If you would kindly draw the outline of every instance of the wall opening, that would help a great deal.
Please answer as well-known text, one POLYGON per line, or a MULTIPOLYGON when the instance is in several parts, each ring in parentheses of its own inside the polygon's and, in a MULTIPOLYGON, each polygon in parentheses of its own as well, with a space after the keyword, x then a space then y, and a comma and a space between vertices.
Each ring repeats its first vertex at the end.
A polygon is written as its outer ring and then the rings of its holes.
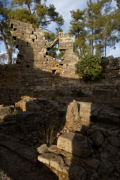
POLYGON ((52 48, 48 48, 47 51, 47 55, 51 56, 52 57, 57 59, 58 61, 62 61, 62 57, 63 57, 65 51, 63 50, 59 50, 58 47, 59 49, 59 45, 57 42, 52 48))
POLYGON ((12 54, 12 64, 16 64, 17 57, 19 53, 18 46, 17 44, 16 47, 15 46, 12 54))
POLYGON ((16 36, 13 36, 13 40, 16 40, 16 36))
POLYGON ((52 70, 52 74, 56 74, 56 70, 52 70))

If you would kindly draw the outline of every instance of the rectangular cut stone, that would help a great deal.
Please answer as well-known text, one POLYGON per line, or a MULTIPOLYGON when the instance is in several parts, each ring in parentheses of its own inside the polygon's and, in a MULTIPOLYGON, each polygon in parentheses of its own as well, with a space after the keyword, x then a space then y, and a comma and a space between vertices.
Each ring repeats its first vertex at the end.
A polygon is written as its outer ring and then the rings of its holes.
POLYGON ((47 166, 51 166, 50 167, 55 169, 60 172, 64 172, 64 168, 65 168, 64 162, 61 156, 57 155, 53 153, 43 153, 43 154, 38 156, 38 160, 43 163, 47 165, 47 166))
POLYGON ((91 112, 91 104, 93 103, 87 102, 78 102, 80 106, 79 117, 80 115, 81 124, 84 125, 89 125, 90 124, 91 112))
POLYGON ((68 49, 73 47, 73 38, 68 35, 66 35, 66 34, 62 36, 59 40, 59 49, 68 49))
POLYGON ((71 153, 78 156, 83 157, 87 157, 91 154, 92 150, 88 144, 87 137, 82 135, 82 134, 73 133, 69 133, 67 134, 61 135, 58 139, 57 144, 57 148, 58 148, 65 151, 69 153, 71 153))

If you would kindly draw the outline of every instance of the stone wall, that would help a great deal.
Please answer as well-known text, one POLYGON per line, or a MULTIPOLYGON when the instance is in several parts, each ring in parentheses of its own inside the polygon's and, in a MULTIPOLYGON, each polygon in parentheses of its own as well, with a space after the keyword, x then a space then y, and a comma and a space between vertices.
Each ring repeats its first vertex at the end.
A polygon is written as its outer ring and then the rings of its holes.
POLYGON ((30 96, 39 98, 40 97, 54 98, 54 99, 58 97, 62 98, 66 97, 75 98, 79 98, 86 101, 86 97, 90 101, 119 101, 120 97, 120 83, 119 79, 120 65, 119 67, 120 62, 119 58, 109 58, 109 63, 106 72, 105 79, 98 82, 91 83, 85 83, 81 81, 75 73, 75 65, 78 59, 77 58, 73 51, 73 40, 68 34, 60 33, 56 36, 56 39, 52 42, 45 42, 44 31, 42 30, 35 29, 29 24, 24 23, 17 21, 11 21, 12 33, 14 41, 15 40, 17 48, 19 49, 19 52, 16 64, 0 66, 0 104, 13 104, 19 100, 20 100, 21 96, 30 96), (62 61, 58 61, 54 58, 47 55, 47 51, 54 46, 58 41, 60 50, 65 50, 64 56, 62 61))
POLYGON ((19 52, 17 60, 17 63, 22 64, 23 67, 30 67, 39 69, 53 73, 59 73, 61 77, 62 76, 69 77, 78 77, 75 73, 75 65, 78 61, 78 57, 74 54, 73 49, 73 38, 68 35, 69 34, 59 33, 56 37, 56 39, 52 42, 47 42, 46 43, 43 29, 34 29, 31 24, 24 23, 19 21, 12 20, 11 22, 11 26, 12 30, 11 32, 17 48, 18 48, 19 52), (48 51, 58 42, 60 50, 64 50, 65 52, 61 62, 57 61, 54 57, 47 56, 47 51, 48 51))

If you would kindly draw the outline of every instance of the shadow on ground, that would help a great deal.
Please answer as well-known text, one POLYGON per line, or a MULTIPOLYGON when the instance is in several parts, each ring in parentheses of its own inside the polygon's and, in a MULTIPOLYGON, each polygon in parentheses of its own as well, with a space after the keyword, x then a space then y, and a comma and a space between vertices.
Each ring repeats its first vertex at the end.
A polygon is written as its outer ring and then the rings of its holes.
MULTIPOLYGON (((84 101, 101 101, 106 98, 106 101, 110 100, 111 94, 111 90, 108 94, 107 88, 103 91, 96 90, 96 95, 99 94, 98 99, 95 98, 93 94, 88 93, 89 89, 86 93, 79 89, 79 84, 77 89, 72 87, 76 80, 71 78, 61 78, 57 73, 56 75, 49 72, 45 72, 39 69, 34 69, 34 63, 32 60, 31 64, 23 63, 21 60, 21 64, 11 65, 10 66, 6 65, 2 67, 0 83, 0 103, 5 106, 9 105, 14 104, 21 99, 21 96, 29 96, 37 99, 33 101, 28 101, 26 104, 26 112, 21 112, 19 111, 15 114, 10 115, 6 115, 3 120, 0 124, 0 177, 4 180, 42 180, 49 180, 47 179, 55 180, 59 178, 49 170, 51 169, 46 167, 42 164, 37 161, 37 157, 36 148, 44 143, 51 144, 55 144, 58 136, 65 124, 65 117, 68 105, 75 99, 80 99, 84 101), (24 67, 23 64, 26 64, 24 67)), ((76 146, 73 138, 73 152, 76 146)), ((71 163, 71 168, 69 174, 73 171, 72 162, 71 163)), ((113 92, 112 97, 119 93, 117 92, 113 92)), ((32 53, 31 59, 35 60, 34 59, 34 54, 32 53)), ((29 44, 30 51, 32 52, 32 49, 29 44)), ((21 44, 27 43, 23 41, 21 44)), ((77 83, 80 81, 78 79, 77 83)), ((69 178, 72 180, 72 177, 69 178)), ((74 158, 72 161, 74 162, 74 158)))

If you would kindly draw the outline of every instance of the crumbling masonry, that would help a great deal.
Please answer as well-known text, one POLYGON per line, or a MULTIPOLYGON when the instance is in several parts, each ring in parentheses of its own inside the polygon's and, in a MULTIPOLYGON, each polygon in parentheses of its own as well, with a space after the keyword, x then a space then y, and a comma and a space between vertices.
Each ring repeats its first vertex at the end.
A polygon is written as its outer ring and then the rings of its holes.
POLYGON ((14 20, 12 20, 10 25, 12 29, 11 33, 12 33, 13 38, 15 41, 17 49, 18 47, 19 52, 16 64, 20 64, 26 67, 31 67, 43 70, 44 71, 51 72, 57 74, 57 72, 60 76, 65 77, 78 77, 75 73, 75 65, 78 61, 78 57, 74 54, 73 49, 73 38, 71 37, 67 34, 62 33, 58 33, 54 41, 50 42, 46 42, 43 29, 34 29, 31 24, 29 24, 14 20), (49 53, 47 53, 57 42, 59 46, 59 50, 64 50, 65 52, 63 58, 62 56, 62 61, 59 61, 52 57, 47 55, 49 53))

